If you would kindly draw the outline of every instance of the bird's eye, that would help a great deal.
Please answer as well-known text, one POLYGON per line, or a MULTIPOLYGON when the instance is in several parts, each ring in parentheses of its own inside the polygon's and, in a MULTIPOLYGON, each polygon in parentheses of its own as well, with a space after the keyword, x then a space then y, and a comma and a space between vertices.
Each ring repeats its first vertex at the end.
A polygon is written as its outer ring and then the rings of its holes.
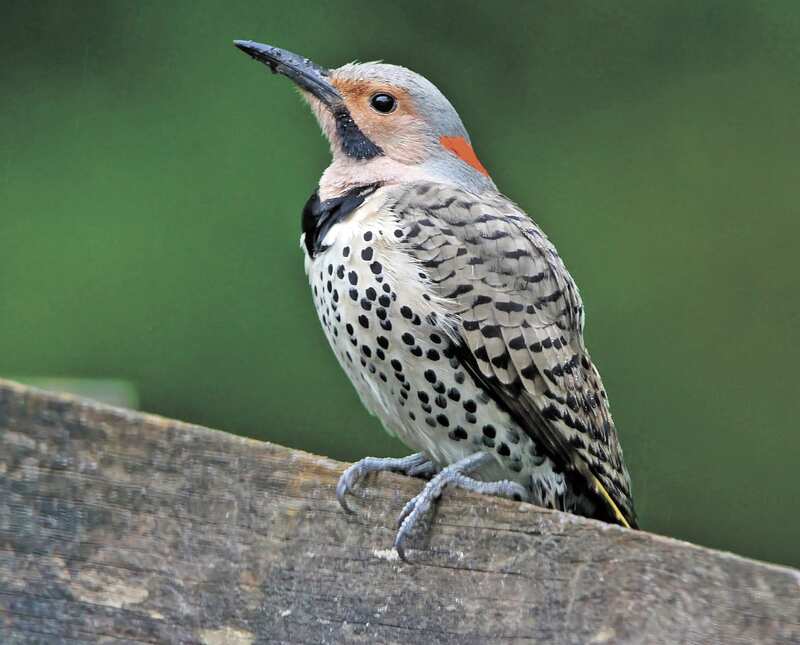
POLYGON ((371 97, 370 104, 375 111, 386 114, 392 112, 396 106, 396 99, 391 95, 384 93, 377 93, 371 97))

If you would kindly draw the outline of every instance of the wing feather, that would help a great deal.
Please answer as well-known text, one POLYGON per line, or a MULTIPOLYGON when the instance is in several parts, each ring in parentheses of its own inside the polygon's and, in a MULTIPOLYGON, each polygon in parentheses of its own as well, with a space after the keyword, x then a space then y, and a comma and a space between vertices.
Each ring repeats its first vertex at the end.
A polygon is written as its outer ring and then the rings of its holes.
POLYGON ((579 478, 614 522, 635 526, 636 522, 630 491, 630 483, 600 377, 583 343, 583 306, 574 282, 552 244, 541 231, 518 207, 501 195, 475 195, 448 185, 421 183, 390 192, 389 205, 405 228, 406 250, 417 263, 435 294, 449 303, 461 342, 460 357, 471 373, 537 442, 553 461, 579 478))

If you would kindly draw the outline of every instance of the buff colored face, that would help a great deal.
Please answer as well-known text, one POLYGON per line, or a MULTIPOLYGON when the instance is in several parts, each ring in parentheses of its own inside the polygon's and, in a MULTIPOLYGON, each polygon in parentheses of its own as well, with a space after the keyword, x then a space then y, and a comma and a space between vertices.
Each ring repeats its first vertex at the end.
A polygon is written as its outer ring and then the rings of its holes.
POLYGON ((397 161, 408 164, 420 163, 426 156, 426 147, 432 143, 433 134, 414 106, 412 99, 405 90, 381 82, 341 79, 334 74, 332 83, 341 93, 352 116, 364 134, 397 161))
MULTIPOLYGON (((462 137, 437 137, 423 116, 424 111, 417 109, 413 99, 405 89, 386 83, 367 80, 356 80, 341 76, 334 71, 331 78, 331 83, 343 97, 345 106, 360 129, 367 137, 382 149, 387 156, 398 162, 409 165, 420 163, 428 157, 434 147, 443 148, 458 157, 483 174, 489 175, 478 159, 468 141, 462 137)), ((303 91, 330 141, 335 141, 335 122, 329 110, 318 99, 303 91)))

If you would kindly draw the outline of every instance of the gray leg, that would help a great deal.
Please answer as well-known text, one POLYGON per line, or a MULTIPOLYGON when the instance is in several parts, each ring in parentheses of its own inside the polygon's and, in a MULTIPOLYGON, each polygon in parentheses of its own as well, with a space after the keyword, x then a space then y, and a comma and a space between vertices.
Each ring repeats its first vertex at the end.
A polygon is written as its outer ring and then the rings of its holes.
POLYGON ((399 527, 393 544, 401 559, 405 560, 404 543, 418 521, 431 507, 434 501, 438 499, 446 486, 451 485, 484 494, 503 496, 514 499, 525 500, 529 497, 526 488, 512 481, 483 482, 470 478, 465 474, 473 471, 494 458, 489 453, 477 452, 445 468, 425 485, 422 491, 405 505, 398 519, 399 527))
POLYGON ((436 471, 436 466, 422 453, 418 453, 402 458, 381 458, 367 457, 355 463, 346 469, 339 479, 336 489, 336 497, 345 511, 352 512, 346 502, 346 495, 351 492, 356 483, 364 476, 373 472, 388 471, 399 472, 411 476, 421 477, 433 475, 436 471))

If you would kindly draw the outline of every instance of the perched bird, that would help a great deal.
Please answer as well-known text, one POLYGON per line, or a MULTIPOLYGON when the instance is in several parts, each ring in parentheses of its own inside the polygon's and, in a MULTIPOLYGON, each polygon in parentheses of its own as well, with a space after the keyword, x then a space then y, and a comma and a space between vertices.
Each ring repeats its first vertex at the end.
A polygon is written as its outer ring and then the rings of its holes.
POLYGON ((367 409, 381 420, 386 430, 417 452, 406 458, 365 458, 344 471, 336 495, 346 510, 346 496, 365 473, 388 470, 431 477, 423 490, 404 507, 394 544, 401 556, 413 526, 448 485, 525 500, 535 504, 636 528, 629 478, 603 384, 583 342, 584 310, 576 285, 552 243, 518 206, 501 194, 476 155, 459 116, 445 96, 430 81, 403 67, 381 63, 348 64, 329 71, 289 51, 250 41, 234 41, 237 48, 295 82, 310 105, 330 143, 333 159, 302 212, 302 245, 314 303, 330 345, 367 409))

